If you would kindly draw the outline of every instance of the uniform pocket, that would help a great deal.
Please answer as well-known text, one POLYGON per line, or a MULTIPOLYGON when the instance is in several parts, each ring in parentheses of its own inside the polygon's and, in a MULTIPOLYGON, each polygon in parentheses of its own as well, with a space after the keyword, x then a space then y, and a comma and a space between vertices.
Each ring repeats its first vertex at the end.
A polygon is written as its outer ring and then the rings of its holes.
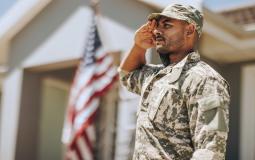
POLYGON ((228 124, 227 120, 228 112, 228 106, 227 108, 228 103, 224 101, 223 97, 222 97, 218 95, 211 95, 213 96, 209 96, 198 101, 199 106, 199 110, 201 111, 204 116, 205 123, 210 130, 227 131, 228 131, 228 124))
POLYGON ((166 88, 162 88, 162 90, 157 94, 153 95, 153 98, 152 96, 150 102, 149 107, 149 109, 148 107, 149 110, 148 115, 149 113, 148 117, 149 115, 149 119, 153 121, 154 120, 157 113, 162 102, 164 97, 166 97, 166 95, 168 91, 166 88))
POLYGON ((175 85, 168 85, 170 86, 163 87, 161 91, 158 93, 156 98, 153 99, 155 100, 151 102, 149 106, 149 111, 148 115, 150 120, 155 122, 162 123, 166 123, 171 119, 175 119, 177 116, 179 111, 182 104, 182 100, 179 94, 178 89, 175 85))

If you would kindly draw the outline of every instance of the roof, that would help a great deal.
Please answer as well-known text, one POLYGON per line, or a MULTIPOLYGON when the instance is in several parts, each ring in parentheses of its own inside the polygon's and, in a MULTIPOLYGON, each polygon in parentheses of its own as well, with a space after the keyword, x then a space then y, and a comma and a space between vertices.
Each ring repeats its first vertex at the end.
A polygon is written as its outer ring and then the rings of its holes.
POLYGON ((163 0, 137 0, 139 1, 147 4, 148 5, 155 7, 159 9, 160 9, 170 4, 179 3, 192 5, 193 6, 200 10, 202 10, 202 1, 204 0, 173 0, 169 1, 163 0))
MULTIPOLYGON (((0 22, 1 29, 0 32, 0 68, 5 68, 5 64, 7 60, 7 56, 9 45, 9 41, 21 30, 38 14, 39 14, 41 10, 49 4, 52 0, 21 0, 19 1, 18 1, 1 17, 0 22)), ((0 72, 6 72, 6 68, 5 70, 1 70, 0 72)))
POLYGON ((220 6, 220 5, 216 8, 217 7, 211 8, 209 8, 213 10, 211 11, 218 13, 222 12, 233 11, 241 9, 244 9, 250 6, 254 6, 255 5, 255 1, 251 0, 247 1, 249 0, 244 0, 246 1, 242 1, 230 3, 228 5, 224 5, 220 6))
POLYGON ((255 3, 252 5, 251 5, 244 7, 235 8, 231 10, 227 10, 220 12, 220 14, 227 18, 234 23, 239 25, 243 27, 243 29, 248 31, 255 30, 255 3))
POLYGON ((4 40, 8 40, 12 38, 15 35, 26 25, 45 7, 53 0, 23 0, 21 1, 17 1, 3 16, 0 20, 0 24, 1 28, 0 33, 0 43, 4 38, 4 40))

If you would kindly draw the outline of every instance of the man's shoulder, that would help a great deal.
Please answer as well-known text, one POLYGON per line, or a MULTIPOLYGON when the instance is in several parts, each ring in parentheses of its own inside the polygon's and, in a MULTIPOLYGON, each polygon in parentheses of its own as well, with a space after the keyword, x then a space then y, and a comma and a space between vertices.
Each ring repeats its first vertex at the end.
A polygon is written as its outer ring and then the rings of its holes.
POLYGON ((157 73, 159 70, 163 69, 163 65, 157 64, 147 64, 143 65, 140 69, 141 72, 146 72, 150 74, 153 73, 157 73))
POLYGON ((197 79, 204 80, 202 79, 207 79, 211 78, 220 80, 221 81, 226 81, 217 71, 208 64, 203 61, 199 61, 197 64, 192 67, 186 72, 186 76, 193 78, 191 77, 193 77, 197 79))

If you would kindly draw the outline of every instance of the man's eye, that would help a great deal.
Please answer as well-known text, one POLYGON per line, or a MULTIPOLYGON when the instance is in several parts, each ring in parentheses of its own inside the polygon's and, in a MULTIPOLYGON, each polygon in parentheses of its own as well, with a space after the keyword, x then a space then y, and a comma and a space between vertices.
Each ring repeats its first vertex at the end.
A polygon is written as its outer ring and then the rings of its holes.
POLYGON ((170 24, 164 24, 164 28, 171 28, 173 26, 170 24))

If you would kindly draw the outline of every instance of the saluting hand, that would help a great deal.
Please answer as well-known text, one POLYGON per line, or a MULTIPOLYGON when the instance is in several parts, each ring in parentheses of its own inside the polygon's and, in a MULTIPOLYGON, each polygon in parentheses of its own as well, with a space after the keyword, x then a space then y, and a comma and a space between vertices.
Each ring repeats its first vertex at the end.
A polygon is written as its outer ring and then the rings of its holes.
POLYGON ((155 47, 155 45, 153 37, 153 31, 156 26, 156 22, 154 19, 153 21, 149 21, 145 24, 140 27, 135 33, 135 39, 134 37, 135 43, 136 45, 146 50, 147 49, 155 47))

